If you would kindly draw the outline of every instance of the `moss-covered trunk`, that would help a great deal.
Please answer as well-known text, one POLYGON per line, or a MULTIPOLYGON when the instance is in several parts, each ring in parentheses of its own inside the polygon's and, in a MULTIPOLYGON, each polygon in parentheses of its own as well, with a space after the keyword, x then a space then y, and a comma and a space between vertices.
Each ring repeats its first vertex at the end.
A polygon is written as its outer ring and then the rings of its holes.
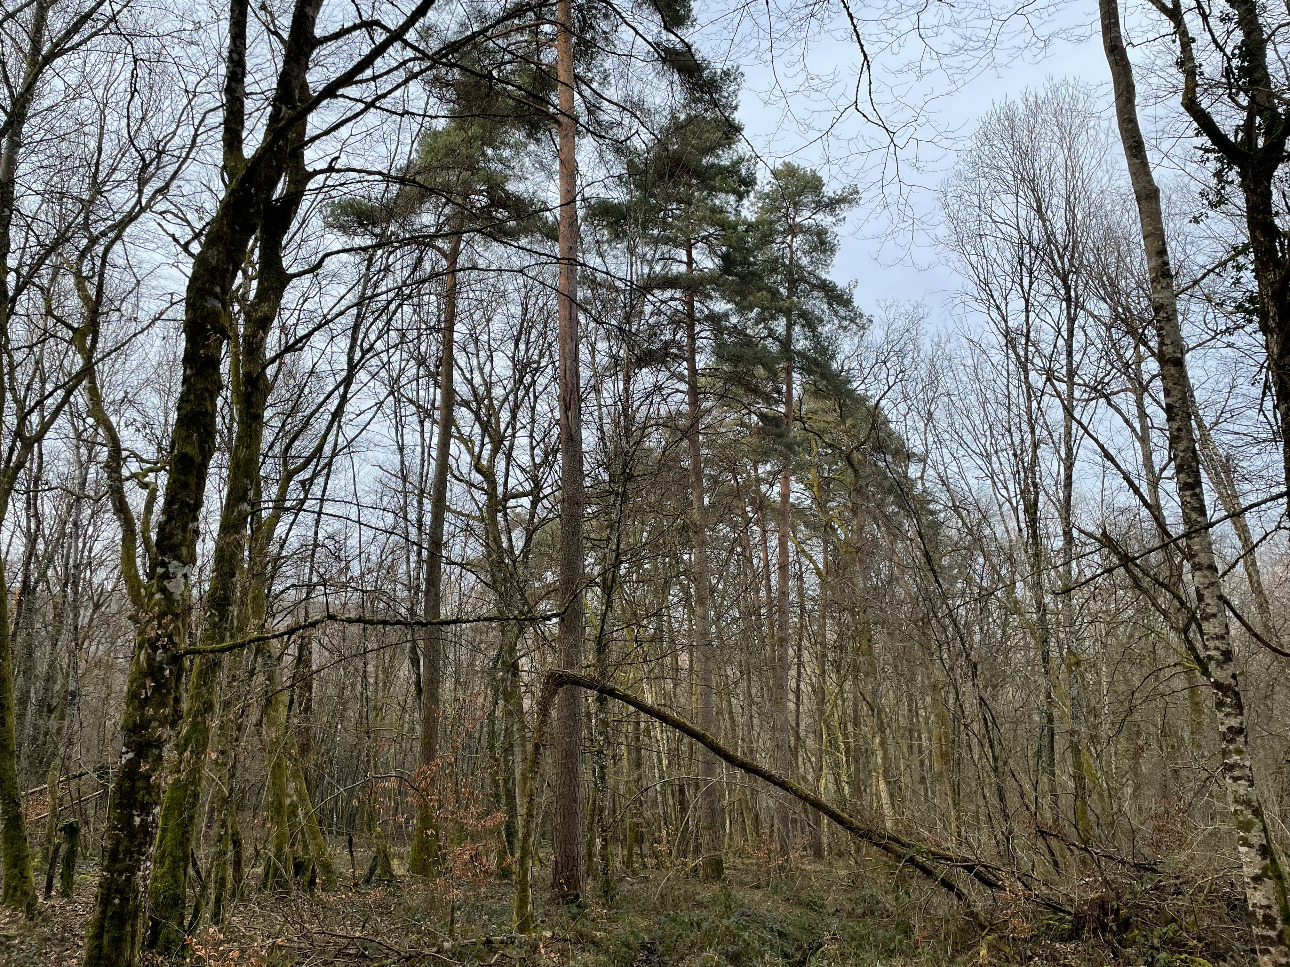
POLYGON ((20 787, 17 772, 16 723, 13 701, 12 644, 3 561, 0 561, 0 853, 3 857, 3 890, 0 899, 4 906, 35 915, 36 895, 20 787))
MULTIPOLYGON (((248 660, 241 651, 234 653, 227 662, 213 767, 216 779, 217 801, 215 808, 215 828, 220 831, 208 872, 212 885, 210 920, 214 925, 222 922, 226 906, 236 898, 241 884, 240 871, 233 869, 240 836, 238 821, 237 769, 239 762, 238 749, 241 743, 250 702, 249 698, 260 656, 255 650, 248 660)), ((246 625, 244 604, 241 628, 246 625)))
POLYGON ((287 752, 287 700, 280 684, 277 660, 274 655, 266 655, 264 665, 264 712, 263 725, 267 766, 266 817, 269 830, 268 847, 261 887, 269 891, 290 889, 294 864, 287 752))
MULTIPOLYGON (((0 904, 35 915, 36 895, 17 767, 18 756, 14 696, 13 638, 8 609, 8 586, 0 560, 0 864, 3 876, 0 904)), ((15 207, 16 180, 26 122, 35 93, 35 79, 47 64, 42 56, 48 12, 52 4, 47 0, 37 0, 33 7, 21 87, 14 98, 8 113, 9 129, 0 148, 0 341, 9 346, 9 260, 12 244, 11 226, 15 207)), ((19 456, 5 471, 0 483, 0 519, 2 521, 24 460, 19 456)), ((8 395, 0 373, 0 408, 8 395)))
MULTIPOLYGON (((196 560, 196 541, 208 474, 217 441, 217 410, 223 387, 221 363, 229 326, 231 290, 292 155, 286 123, 306 95, 306 76, 315 41, 315 26, 321 0, 299 0, 293 12, 262 145, 249 160, 239 162, 208 227, 191 269, 184 299, 182 377, 170 442, 167 483, 153 543, 152 565, 136 599, 136 642, 128 676, 121 726, 122 746, 117 779, 111 793, 103 849, 103 869, 84 949, 85 967, 128 967, 136 962, 140 945, 143 898, 161 803, 164 751, 178 712, 183 654, 188 638, 190 584, 196 560)), ((226 104, 226 121, 236 116, 236 144, 241 144, 241 102, 226 104)), ((230 75, 234 64, 246 52, 230 48, 230 75)))
MULTIPOLYGON (((230 339, 231 372, 236 422, 225 493, 197 644, 198 649, 219 647, 231 638, 237 622, 237 586, 244 565, 246 536, 251 512, 251 494, 258 476, 270 383, 266 360, 267 340, 290 281, 283 261, 282 246, 299 209, 308 178, 298 157, 300 130, 293 140, 293 158, 283 196, 272 204, 258 235, 259 261, 256 292, 246 310, 240 339, 230 339)), ((193 663, 177 746, 176 765, 163 800, 149 898, 149 929, 145 945, 168 955, 178 951, 183 941, 189 860, 195 838, 223 653, 198 653, 193 663)))

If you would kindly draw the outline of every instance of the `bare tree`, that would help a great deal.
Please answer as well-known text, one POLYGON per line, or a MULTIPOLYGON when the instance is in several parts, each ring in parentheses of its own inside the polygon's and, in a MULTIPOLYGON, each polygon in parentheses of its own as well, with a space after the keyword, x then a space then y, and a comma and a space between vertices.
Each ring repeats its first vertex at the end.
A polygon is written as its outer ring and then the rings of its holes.
POLYGON ((1290 918, 1287 914, 1286 886, 1255 783, 1249 750, 1245 707, 1237 677, 1221 582, 1214 554, 1200 462, 1191 409, 1194 401, 1179 319, 1176 291, 1160 196, 1138 119, 1133 72, 1122 37, 1118 4, 1113 0, 1099 0, 1104 47, 1113 78, 1117 121, 1137 205, 1150 276, 1156 349, 1184 531, 1184 549, 1191 571, 1200 617, 1204 651, 1196 656, 1210 685, 1222 750, 1222 773, 1244 877, 1246 901, 1252 915, 1261 966, 1290 963, 1290 918))

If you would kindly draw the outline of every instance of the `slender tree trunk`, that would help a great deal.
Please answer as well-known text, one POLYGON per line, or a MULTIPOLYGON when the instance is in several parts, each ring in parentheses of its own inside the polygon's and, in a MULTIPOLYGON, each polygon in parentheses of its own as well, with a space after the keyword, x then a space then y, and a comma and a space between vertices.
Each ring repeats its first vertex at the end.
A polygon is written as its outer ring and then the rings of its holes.
POLYGON ((954 794, 951 722, 951 712, 945 696, 945 688, 939 675, 939 668, 932 666, 931 714, 932 722, 932 763, 940 804, 944 812, 949 843, 954 844, 958 839, 958 822, 956 798, 954 794))
POLYGON ((295 704, 294 715, 289 723, 299 755, 299 765, 310 786, 311 791, 316 788, 317 778, 314 770, 313 721, 314 669, 314 634, 303 634, 298 637, 294 654, 291 693, 295 704))
POLYGON ((1076 378, 1075 347, 1077 315, 1077 298, 1068 292, 1065 299, 1066 315, 1064 346, 1063 417, 1061 436, 1062 468, 1060 491, 1061 567, 1062 594, 1058 604, 1058 619, 1062 634, 1067 678, 1067 695, 1070 707, 1068 746, 1073 786, 1075 830, 1081 842, 1087 843, 1091 837, 1092 825, 1089 803, 1089 787, 1093 778, 1091 765, 1085 753, 1086 713, 1081 675, 1082 653, 1075 627, 1073 603, 1069 595, 1074 579, 1075 544, 1074 533, 1074 482, 1077 451, 1075 432, 1076 378))
POLYGON ((12 699, 13 686, 8 604, 3 561, 0 559, 0 818, 3 822, 0 837, 3 856, 3 905, 34 917, 36 910, 36 896, 20 786, 17 773, 16 738, 16 724, 12 699))
POLYGON ((502 745, 500 766, 502 771, 501 789, 504 802, 505 819, 503 829, 507 858, 514 859, 517 850, 519 831, 519 805, 518 794, 519 772, 525 740, 525 730, 518 647, 522 627, 517 623, 509 622, 503 626, 502 673, 501 689, 503 706, 502 745))
MULTIPOLYGON (((258 653, 247 657, 239 650, 226 663, 225 678, 221 692, 221 711, 212 770, 216 778, 216 792, 213 810, 216 818, 214 825, 219 832, 213 856, 208 866, 208 875, 212 884, 212 895, 209 910, 210 923, 221 924, 226 905, 236 898, 241 883, 232 874, 233 847, 236 835, 238 804, 234 788, 237 781, 238 749, 242 740, 246 716, 251 704, 249 698, 258 660, 258 653)), ((245 628, 244 617, 238 624, 245 628)))
MULTIPOLYGON (((35 916, 36 895, 17 767, 18 756, 14 696, 13 633, 8 612, 8 587, 3 564, 0 560, 0 864, 3 874, 3 887, 0 891, 0 904, 35 916)), ((9 340, 9 258, 12 244, 11 228, 15 205, 16 181, 24 131, 34 94, 35 81, 43 67, 42 54, 50 0, 38 0, 33 7, 21 91, 10 108, 10 127, 0 148, 0 337, 7 348, 9 340)), ((7 468, 0 498, 0 521, 7 508, 19 467, 7 468)), ((8 397, 0 374, 0 401, 8 397)))
MULTIPOLYGON (((439 398, 425 572, 423 615, 427 620, 436 621, 442 617, 442 581, 448 476, 455 405, 454 358, 458 279, 463 224, 458 216, 446 256, 442 346, 439 380, 439 398)), ((417 820, 409 857, 409 872, 419 875, 430 875, 440 860, 440 831, 435 813, 436 767, 439 756, 440 705, 442 700, 442 627, 432 624, 424 628, 421 638, 421 694, 419 760, 421 797, 418 803, 417 820)))
MULTIPOLYGON (((18 773, 21 781, 36 775, 45 761, 49 738, 45 707, 36 700, 44 698, 43 690, 37 688, 36 662, 37 642, 37 588, 42 584, 53 592, 49 582, 49 571, 55 552, 52 541, 38 563, 37 559, 41 514, 41 495, 44 490, 42 448, 38 445, 26 500, 26 543, 17 591, 13 605, 12 629, 10 634, 14 656, 14 703, 17 729, 18 773)), ((47 635, 50 645, 49 656, 57 655, 62 640, 69 597, 69 585, 78 546, 74 536, 61 551, 64 572, 47 635)), ((73 517, 79 514, 80 499, 73 499, 73 517)), ((78 444, 73 451, 76 462, 81 463, 78 444)), ((42 683, 50 684, 47 673, 42 683)))
MULTIPOLYGON (((692 286, 684 292, 687 348, 687 435, 691 500, 690 527, 695 619, 694 661, 697 681, 695 695, 697 724, 707 732, 715 732, 714 661, 711 629, 712 601, 706 526, 707 518, 701 440, 701 419, 695 295, 692 286)), ((721 836, 724 825, 719 787, 719 764, 709 751, 701 749, 698 755, 698 814, 700 829, 701 871, 704 880, 720 880, 724 873, 721 836)), ((693 276, 694 266, 692 242, 686 241, 686 272, 693 276)))
POLYGON ((1150 276, 1153 316, 1157 337, 1157 354, 1179 499, 1185 531, 1184 550, 1192 572, 1203 639, 1203 653, 1196 656, 1210 685, 1220 738, 1222 762, 1221 773, 1228 798, 1261 967, 1290 964, 1290 929, 1284 876, 1276 856, 1254 780, 1242 696, 1239 688, 1218 569, 1214 556, 1199 456, 1192 424, 1190 385, 1161 201, 1138 118, 1133 73, 1122 36, 1117 0, 1099 0, 1102 36, 1113 83, 1118 124, 1137 205, 1150 276))
MULTIPOLYGON (((827 537, 822 540, 819 601, 819 620, 815 692, 816 726, 814 730, 816 791, 823 797, 827 793, 826 752, 828 737, 828 649, 827 645, 829 600, 831 590, 829 569, 830 545, 827 537)), ((823 859, 825 848, 825 819, 819 816, 811 816, 813 854, 818 859, 823 859)))
MULTIPOLYGON (((789 591, 790 573, 789 548, 792 523, 791 514, 791 470, 787 458, 780 474, 779 489, 779 513, 776 603, 776 694, 774 702, 776 721, 777 768, 786 776, 792 773, 791 698, 789 684, 790 650, 789 619, 789 591)), ((783 416, 786 439, 791 439, 794 414, 794 324, 792 301, 794 295, 792 281, 794 252, 790 240, 789 259, 789 308, 785 315, 784 343, 783 416)), ((780 796, 776 803, 775 820, 776 846, 781 856, 787 859, 792 849, 791 814, 788 800, 780 796)))
MULTIPOLYGON (((559 0, 557 7, 557 46, 559 181, 560 201, 559 222, 558 337, 559 359, 559 425, 561 463, 559 598, 562 610, 559 622, 559 658, 562 668, 578 671, 582 664, 584 616, 583 516, 585 507, 580 386, 580 346, 577 297, 578 226, 573 0, 559 0)), ((558 697, 555 746, 555 837, 552 875, 555 893, 567 902, 580 902, 584 889, 582 762, 583 697, 571 691, 558 697)))
POLYGON ((266 654, 264 658, 264 700, 263 727, 266 761, 266 800, 268 835, 268 849, 260 888, 272 893, 291 889, 294 863, 287 753, 287 729, 286 700, 280 689, 276 655, 266 654))
POLYGON ((1058 813, 1058 797, 1056 759, 1056 699, 1052 625, 1048 602, 1048 592, 1045 581, 1047 563, 1039 512, 1040 491, 1038 477, 1039 450, 1037 434, 1033 425, 1033 413, 1028 413, 1030 443, 1026 469, 1023 475, 1026 482, 1022 502, 1025 519, 1029 574, 1027 581, 1035 609, 1035 633, 1038 641, 1044 692, 1043 724, 1041 739, 1042 774, 1040 785, 1045 787, 1044 804, 1049 816, 1055 820, 1058 813))
POLYGON ((1242 562, 1250 592, 1250 598, 1259 632, 1275 642, 1278 636, 1273 620, 1272 606, 1264 584, 1257 554, 1257 549, 1244 506, 1244 501, 1229 459, 1220 450, 1211 430, 1193 399, 1192 406, 1201 458, 1208 477, 1225 513, 1229 517, 1240 546, 1242 562))
MULTIPOLYGON (((514 860, 517 854, 519 834, 519 793, 520 771, 526 734, 520 673, 519 648, 523 627, 519 622, 504 622, 500 628, 501 640, 498 665, 498 687, 502 710, 500 761, 500 789, 505 817, 503 828, 504 849, 507 859, 514 860)), ((525 600, 517 576, 506 559, 506 547, 502 536, 505 514, 493 463, 476 460, 476 471, 482 479, 485 495, 483 513, 484 549, 489 579, 495 595, 499 614, 519 614, 525 600)))
MULTIPOLYGON (((299 750, 289 730, 287 691, 282 682, 279 657, 266 647, 261 658, 264 680, 264 732, 268 786, 270 843, 273 855, 265 869, 265 886, 287 889, 299 866, 301 874, 312 881, 314 874, 325 890, 336 885, 334 866, 305 781, 299 750)), ((280 481, 272 513, 260 515, 261 485, 258 467, 252 485, 253 514, 246 574, 247 628, 258 630, 266 627, 270 576, 270 550, 285 502, 285 489, 289 476, 280 481)))

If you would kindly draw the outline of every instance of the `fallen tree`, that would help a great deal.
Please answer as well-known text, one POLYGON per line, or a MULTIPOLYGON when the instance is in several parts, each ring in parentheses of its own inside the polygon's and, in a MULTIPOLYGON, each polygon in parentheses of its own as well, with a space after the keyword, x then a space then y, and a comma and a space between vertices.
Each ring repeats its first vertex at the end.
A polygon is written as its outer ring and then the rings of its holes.
POLYGON ((515 878, 514 921, 516 932, 529 933, 537 927, 532 902, 531 881, 535 819, 536 782, 546 742, 547 725, 559 691, 567 685, 581 688, 616 700, 691 738, 730 766, 762 780, 805 803, 860 840, 897 861, 899 865, 911 867, 966 904, 975 918, 978 914, 959 877, 966 877, 993 892, 1022 889, 1047 908, 1069 917, 1072 909, 1046 895, 1035 877, 889 831, 850 814, 791 779, 740 754, 689 721, 595 677, 558 669, 546 672, 539 695, 531 751, 522 776, 521 794, 524 804, 515 878))

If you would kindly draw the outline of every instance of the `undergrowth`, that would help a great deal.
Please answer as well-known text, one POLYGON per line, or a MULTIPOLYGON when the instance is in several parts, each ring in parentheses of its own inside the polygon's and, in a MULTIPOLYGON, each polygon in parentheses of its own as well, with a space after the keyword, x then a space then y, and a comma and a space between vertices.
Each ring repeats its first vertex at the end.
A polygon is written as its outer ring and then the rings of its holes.
MULTIPOLYGON (((534 937, 516 937, 510 933, 510 887, 501 880, 448 885, 412 878, 370 887, 355 885, 321 895, 253 896, 239 905, 221 928, 202 927, 189 942, 184 959, 194 967, 372 967, 482 965, 493 967, 772 967, 961 967, 992 964, 1085 967, 1115 964, 1156 967, 1234 967, 1251 963, 1238 923, 1221 924, 1212 915, 1183 920, 1141 898, 1130 915, 1108 917, 1074 935, 1070 925, 1053 924, 1020 905, 1001 902, 985 913, 985 929, 924 883, 879 866, 861 868, 803 865, 771 875, 760 865, 731 863, 726 882, 708 885, 675 869, 619 878, 612 901, 596 895, 579 909, 555 906, 549 896, 538 896, 542 922, 534 937)), ((93 881, 84 876, 74 898, 50 902, 33 925, 13 915, 0 915, 0 963, 7 967, 72 967, 79 962, 79 946, 92 898, 93 881)))

